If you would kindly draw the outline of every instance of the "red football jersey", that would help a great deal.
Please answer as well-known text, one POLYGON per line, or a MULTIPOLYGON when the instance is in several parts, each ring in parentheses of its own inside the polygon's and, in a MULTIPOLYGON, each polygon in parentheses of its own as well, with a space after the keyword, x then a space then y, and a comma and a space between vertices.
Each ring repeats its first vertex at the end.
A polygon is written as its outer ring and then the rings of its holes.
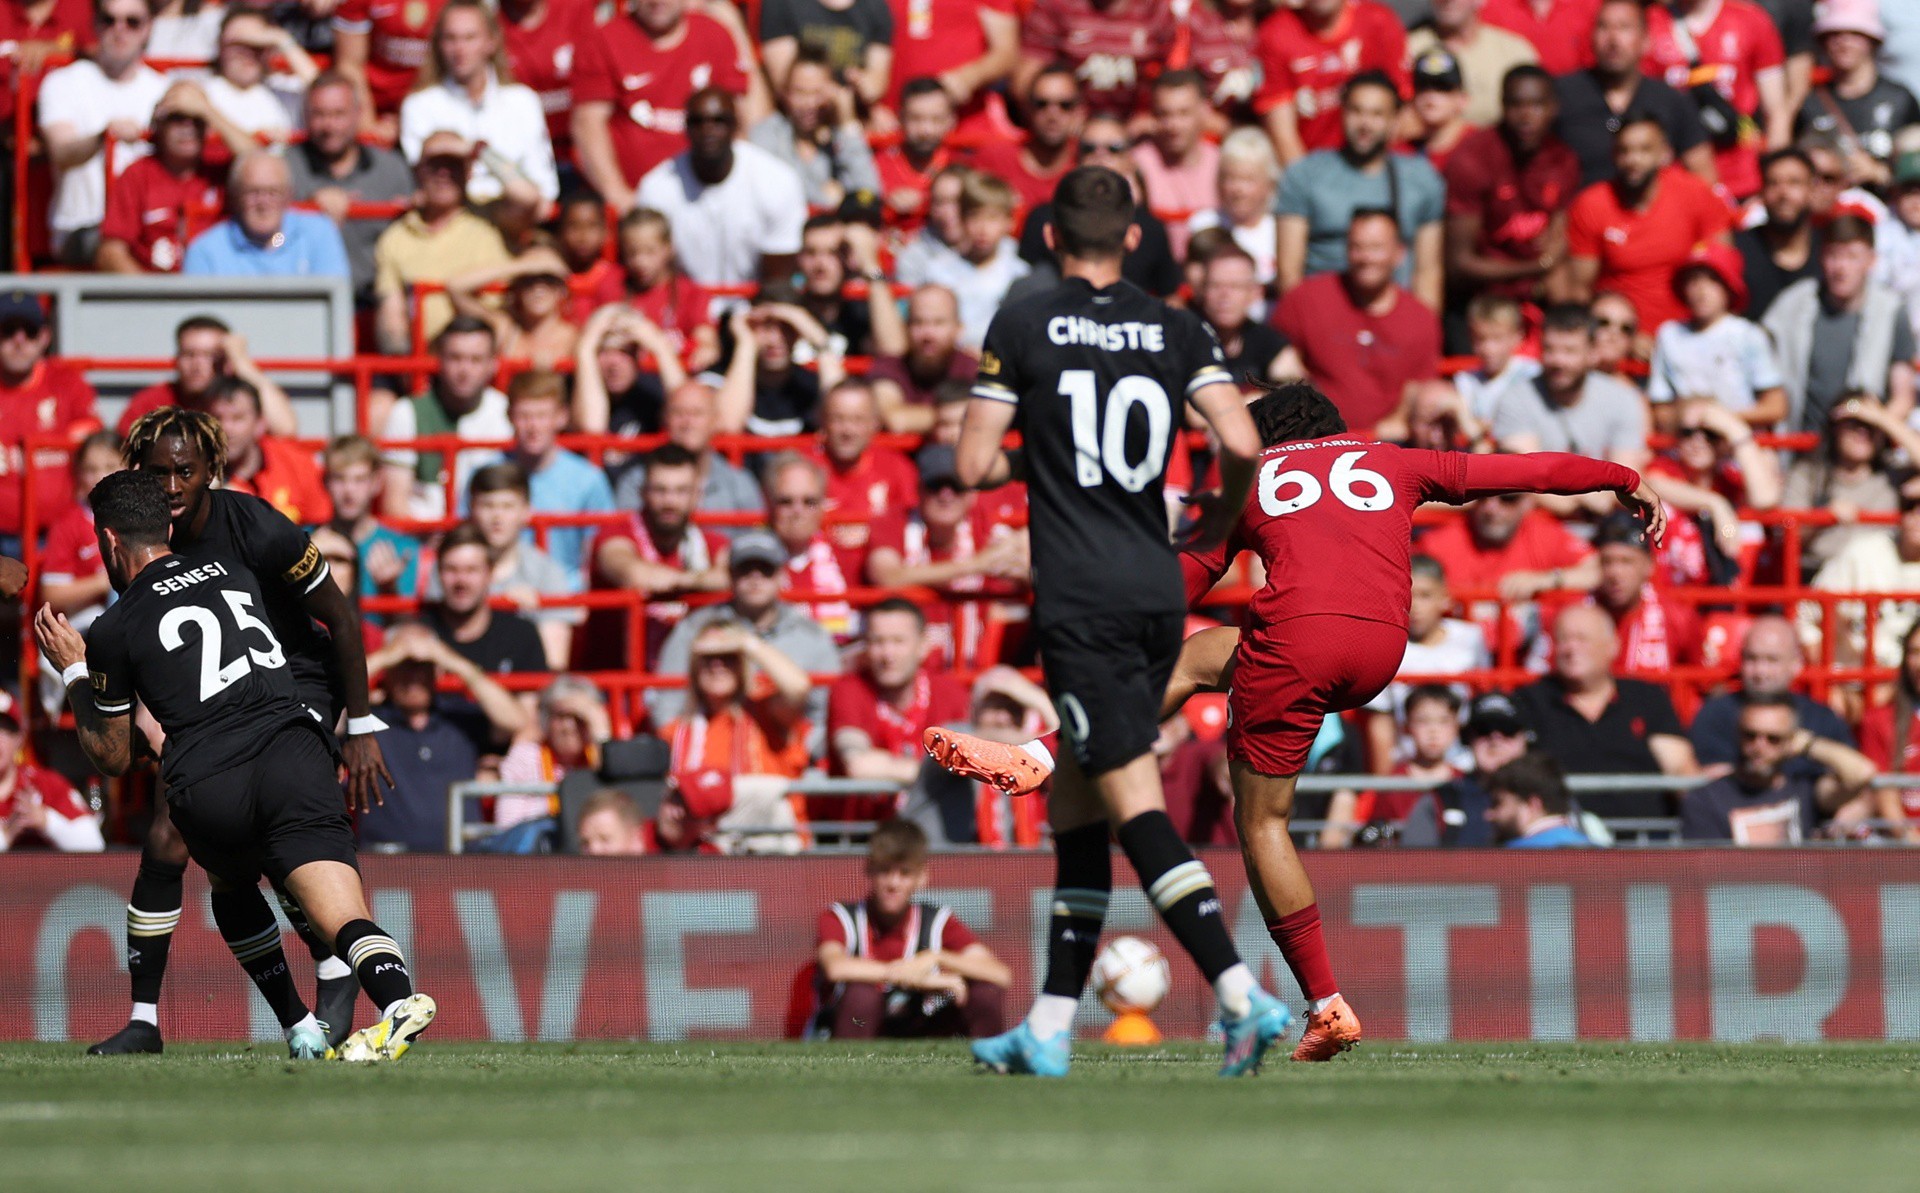
POLYGON ((1178 49, 1171 65, 1200 73, 1209 102, 1216 108, 1229 112, 1241 112, 1252 103, 1260 75, 1257 54, 1258 28, 1246 22, 1230 20, 1213 5, 1196 0, 1190 0, 1185 17, 1184 44, 1178 49))
MULTIPOLYGON (((906 708, 900 708, 882 699, 870 675, 863 668, 841 676, 830 689, 828 716, 828 742, 840 729, 864 730, 873 748, 901 757, 919 757, 921 750, 925 729, 967 720, 970 713, 968 688, 950 673, 922 670, 914 682, 906 708)), ((837 749, 832 751, 834 774, 843 773, 837 749)))
POLYGON ((68 583, 94 577, 102 572, 104 564, 100 553, 93 515, 89 507, 76 503, 54 523, 48 533, 41 557, 41 582, 68 583))
POLYGON ((1305 615, 1336 614, 1405 627, 1409 609, 1412 512, 1428 500, 1457 504, 1486 495, 1515 491, 1571 494, 1638 486, 1639 475, 1624 466, 1563 453, 1500 456, 1410 449, 1347 436, 1277 445, 1261 454, 1255 489, 1228 544, 1208 553, 1186 552, 1180 557, 1190 606, 1199 604, 1222 577, 1240 549, 1254 550, 1267 567, 1267 582, 1249 604, 1249 630, 1305 615))
POLYGON ((1020 198, 1022 212, 1028 212, 1043 204, 1051 202, 1058 183, 1077 163, 1077 153, 1071 149, 1065 154, 1057 172, 1045 175, 1034 173, 1022 157, 1020 145, 1011 141, 995 140, 981 146, 973 155, 972 164, 976 169, 999 177, 1013 186, 1020 198))
MULTIPOLYGON (((915 566, 970 558, 999 538, 1018 532, 1013 527, 995 521, 988 507, 977 500, 966 519, 960 523, 951 543, 935 547, 922 517, 909 509, 895 509, 873 520, 867 555, 884 548, 895 552, 905 564, 915 566)), ((920 606, 928 621, 928 638, 940 663, 958 667, 961 659, 974 661, 985 629, 986 603, 976 600, 936 601, 920 606)), ((952 581, 944 589, 956 593, 1016 596, 1023 590, 1023 585, 986 575, 968 575, 952 581)))
POLYGON ((1669 165, 1658 174, 1653 199, 1645 211, 1624 208, 1611 182, 1597 182, 1580 193, 1569 208, 1567 233, 1568 251, 1573 258, 1597 259, 1601 266, 1595 287, 1596 291, 1616 290, 1636 307, 1642 329, 1653 329, 1670 320, 1686 318, 1686 309, 1672 290, 1672 277, 1697 245, 1722 238, 1733 222, 1726 205, 1706 184, 1681 167, 1669 165))
POLYGON ((500 11, 503 45, 513 70, 515 81, 530 87, 540 97, 556 155, 564 160, 570 141, 570 118, 572 107, 572 76, 580 45, 594 36, 594 5, 586 0, 547 0, 544 18, 537 26, 528 27, 510 22, 504 9, 500 11))
POLYGON ((627 302, 667 334, 684 357, 691 343, 693 333, 703 326, 713 325, 711 296, 707 290, 683 274, 676 273, 670 280, 637 295, 631 290, 624 270, 615 266, 602 274, 592 299, 592 308, 614 302, 627 302))
MULTIPOLYGON (((599 550, 610 541, 631 541, 640 559, 689 571, 705 571, 726 552, 727 540, 719 534, 697 527, 688 527, 675 550, 666 553, 656 546, 638 510, 630 512, 627 522, 604 527, 592 542, 587 565, 593 590, 604 591, 618 587, 598 569, 599 550)), ((627 615, 618 609, 598 609, 590 611, 583 633, 576 635, 576 658, 594 667, 613 666, 612 660, 625 660, 627 615)), ((689 606, 681 599, 656 599, 645 602, 645 663, 651 668, 667 635, 686 616, 689 606)))
POLYGON ((151 155, 134 161, 114 180, 100 231, 102 238, 124 241, 143 268, 155 272, 178 272, 188 243, 197 235, 220 220, 223 213, 224 171, 205 166, 183 179, 171 174, 151 155))
POLYGON ((611 136, 622 171, 629 185, 634 187, 649 170, 686 149, 686 104, 694 92, 710 84, 737 94, 745 94, 751 64, 743 62, 730 35, 716 20, 696 12, 688 14, 676 42, 664 46, 653 41, 630 16, 619 15, 602 25, 581 44, 573 78, 572 103, 606 102, 612 104, 611 136))
POLYGON ((1557 76, 1592 66, 1592 34, 1599 7, 1599 0, 1548 0, 1547 12, 1542 16, 1533 0, 1487 0, 1479 15, 1486 24, 1507 30, 1527 39, 1535 47, 1542 68, 1557 76))
MULTIPOLYGON (((60 54, 77 55, 93 46, 95 40, 93 5, 87 0, 57 0, 52 8, 46 11, 44 21, 34 23, 25 3, 0 3, 0 43, 53 42, 60 54)), ((15 53, 0 54, 0 120, 11 120, 19 86, 15 78, 15 53)))
MULTIPOLYGON (((886 104, 897 109, 904 84, 912 79, 939 75, 981 57, 988 47, 980 15, 984 11, 997 12, 1017 20, 1014 0, 980 0, 976 3, 959 0, 889 0, 893 21, 893 58, 886 104)), ((985 89, 975 96, 974 107, 984 98, 985 89)))
POLYGON ((882 199, 886 203, 892 224, 904 238, 917 233, 924 224, 933 176, 952 162, 952 156, 944 149, 933 154, 925 171, 915 170, 901 147, 894 147, 875 154, 874 158, 882 199), (895 201, 904 193, 914 195, 914 205, 910 207, 900 205, 895 201))
POLYGON ((1101 7, 1089 0, 1036 0, 1022 27, 1021 52, 1026 58, 1069 64, 1080 79, 1088 106, 1095 111, 1129 117, 1143 106, 1146 85, 1173 51, 1177 26, 1168 0, 1114 0, 1101 7))
MULTIPOLYGON (((1688 55, 1676 37, 1672 11, 1660 3, 1647 7, 1648 49, 1641 70, 1684 93, 1693 82, 1710 80, 1715 89, 1741 113, 1752 117, 1761 107, 1757 78, 1759 72, 1784 67, 1785 51, 1777 28, 1766 11, 1744 0, 1722 0, 1711 24, 1693 36, 1701 73, 1696 76, 1688 55)), ((1715 157, 1720 181, 1736 196, 1746 197, 1758 191, 1760 183, 1758 159, 1762 144, 1756 135, 1729 149, 1716 149, 1715 157)))
POLYGON ((1397 15, 1374 0, 1353 0, 1325 31, 1314 32, 1295 9, 1281 7, 1261 24, 1258 37, 1258 56, 1264 77, 1255 98, 1255 110, 1263 115, 1283 103, 1293 103, 1300 136, 1308 151, 1335 148, 1341 144, 1340 91, 1347 81, 1363 71, 1378 69, 1392 77, 1404 96, 1412 94, 1404 27, 1397 15))
POLYGON ((69 469, 69 447, 36 445, 30 464, 23 448, 26 438, 54 436, 74 442, 99 426, 93 389, 78 372, 62 364, 43 360, 19 387, 0 387, 0 535, 19 535, 23 530, 25 473, 32 469, 36 508, 36 528, 46 528, 61 517, 72 504, 72 481, 69 469))
POLYGON ((336 30, 369 34, 367 80, 376 111, 383 113, 397 112, 431 53, 431 33, 446 0, 342 0, 333 18, 336 30))
POLYGON ((850 578, 862 575, 874 519, 898 509, 910 509, 918 503, 918 471, 904 454, 892 449, 871 447, 852 468, 843 470, 827 459, 822 449, 816 446, 810 454, 827 472, 826 511, 835 516, 828 521, 827 534, 840 558, 842 570, 850 578))

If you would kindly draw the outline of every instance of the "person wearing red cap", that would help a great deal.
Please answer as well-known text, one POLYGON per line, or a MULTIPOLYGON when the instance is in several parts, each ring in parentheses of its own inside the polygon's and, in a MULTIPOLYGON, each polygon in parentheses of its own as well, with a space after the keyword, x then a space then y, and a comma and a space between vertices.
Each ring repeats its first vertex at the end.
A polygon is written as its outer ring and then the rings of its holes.
POLYGON ((1678 402, 1689 397, 1711 397, 1758 430, 1770 430, 1788 414, 1783 378, 1768 337, 1758 325, 1740 316, 1748 300, 1741 253, 1729 244, 1717 242, 1697 247, 1673 276, 1673 291, 1687 308, 1688 318, 1669 321, 1657 329, 1648 389, 1657 428, 1670 432, 1677 419, 1678 402))

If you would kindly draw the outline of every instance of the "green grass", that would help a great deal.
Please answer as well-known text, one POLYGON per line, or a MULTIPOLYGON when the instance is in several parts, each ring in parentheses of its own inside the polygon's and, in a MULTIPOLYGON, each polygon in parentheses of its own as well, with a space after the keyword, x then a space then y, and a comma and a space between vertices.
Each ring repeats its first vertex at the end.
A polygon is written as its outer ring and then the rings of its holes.
POLYGON ((1260 1190, 1786 1190, 1809 1193, 1920 1188, 1920 1049, 1876 1046, 1586 1046, 1373 1044, 1323 1067, 1275 1063, 1253 1081, 1215 1079, 1216 1051, 1187 1045, 1130 1053, 1083 1046, 1066 1082, 998 1079, 972 1073, 958 1044, 868 1046, 704 1045, 457 1046, 429 1042, 396 1066, 290 1065, 274 1047, 174 1047, 163 1057, 89 1061, 74 1046, 0 1045, 0 1188, 7 1190, 337 1190, 809 1189, 1260 1190))

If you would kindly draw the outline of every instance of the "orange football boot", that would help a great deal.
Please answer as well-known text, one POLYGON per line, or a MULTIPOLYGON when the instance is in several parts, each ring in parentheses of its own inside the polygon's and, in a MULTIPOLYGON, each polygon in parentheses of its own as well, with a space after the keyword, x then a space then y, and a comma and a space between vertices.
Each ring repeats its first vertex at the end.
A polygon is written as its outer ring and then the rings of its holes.
POLYGON ((1342 996, 1335 995, 1331 1003, 1321 1010, 1310 1015, 1307 1026, 1292 1056, 1293 1061, 1318 1062, 1329 1061, 1342 1052, 1352 1049, 1362 1037, 1361 1023, 1342 996))
POLYGON ((986 783, 1010 795, 1023 795, 1036 789, 1051 776, 1052 771, 1021 748, 958 731, 935 727, 926 730, 923 739, 925 751, 936 763, 954 774, 986 783))

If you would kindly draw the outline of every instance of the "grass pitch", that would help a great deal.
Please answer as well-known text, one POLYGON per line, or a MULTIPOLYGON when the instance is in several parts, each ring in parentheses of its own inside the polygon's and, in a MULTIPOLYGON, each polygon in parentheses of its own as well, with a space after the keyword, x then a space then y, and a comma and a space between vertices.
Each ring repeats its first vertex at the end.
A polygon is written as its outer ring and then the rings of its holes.
POLYGON ((447 1045, 429 1041, 395 1066, 290 1065, 275 1046, 174 1046, 161 1058, 87 1059, 76 1046, 0 1045, 0 1186, 8 1190, 397 1190, 996 1189, 1608 1190, 1915 1190, 1920 1184, 1920 1049, 1872 1046, 1585 1046, 1372 1044, 1322 1067, 1273 1062, 1258 1079, 1217 1080, 1217 1050, 1196 1045, 1123 1052, 1083 1044, 1064 1083, 989 1077, 971 1072, 960 1045, 447 1045))

